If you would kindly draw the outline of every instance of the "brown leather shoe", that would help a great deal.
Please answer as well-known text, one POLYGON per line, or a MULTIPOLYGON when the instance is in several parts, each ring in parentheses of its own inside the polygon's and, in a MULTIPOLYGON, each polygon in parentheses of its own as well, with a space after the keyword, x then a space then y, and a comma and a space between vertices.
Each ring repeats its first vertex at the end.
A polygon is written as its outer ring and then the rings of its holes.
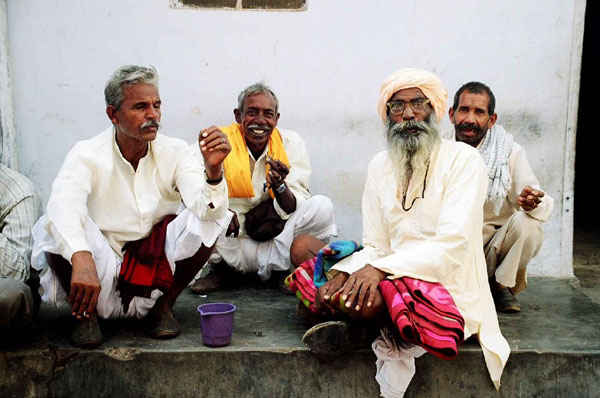
POLYGON ((156 339, 170 339, 178 336, 180 332, 180 328, 178 323, 170 310, 163 310, 165 311, 154 312, 150 312, 146 318, 148 325, 147 331, 150 336, 156 339))
POLYGON ((103 336, 97 320, 96 314, 92 314, 89 318, 76 319, 75 326, 70 338, 73 345, 80 348, 94 348, 100 346, 103 341, 103 336))
POLYGON ((497 311, 504 313, 517 313, 521 311, 521 305, 517 299, 508 288, 503 288, 493 293, 493 297, 497 311))
POLYGON ((211 269, 208 275, 202 278, 198 279, 190 286, 190 290, 194 293, 203 295, 209 293, 231 286, 232 281, 236 276, 236 271, 232 268, 228 266, 226 262, 222 261, 211 265, 211 269))
POLYGON ((225 280, 225 275, 218 273, 213 272, 205 277, 196 280, 193 285, 190 286, 190 290, 194 293, 203 295, 209 293, 219 290, 223 287, 225 280))

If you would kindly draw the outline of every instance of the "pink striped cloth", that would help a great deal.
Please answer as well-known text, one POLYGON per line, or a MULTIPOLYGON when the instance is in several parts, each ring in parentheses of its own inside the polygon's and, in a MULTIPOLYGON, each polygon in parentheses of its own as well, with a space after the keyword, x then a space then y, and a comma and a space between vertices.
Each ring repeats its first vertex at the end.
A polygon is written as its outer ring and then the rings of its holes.
POLYGON ((439 283, 433 283, 407 277, 403 277, 392 280, 385 280, 380 283, 379 289, 387 306, 392 319, 404 341, 419 345, 432 354, 444 359, 454 359, 458 354, 458 347, 464 339, 464 320, 447 290, 439 283))
MULTIPOLYGON (((301 264, 289 275, 285 278, 285 283, 296 295, 303 304, 313 313, 318 313, 314 303, 316 299, 317 288, 314 282, 314 270, 317 260, 317 256, 301 264)), ((331 300, 342 312, 347 312, 339 295, 334 295, 331 300)))
MULTIPOLYGON (((447 290, 439 283, 433 283, 407 277, 392 280, 383 280, 378 286, 392 319, 398 330, 403 341, 421 346, 430 353, 444 359, 454 359, 458 354, 458 346, 464 339, 464 320, 447 290)), ((315 302, 317 290, 314 280, 314 270, 317 256, 301 264, 286 278, 285 282, 307 308, 312 312, 317 313, 315 302)), ((335 294, 331 301, 343 312, 347 312, 342 299, 335 294)))

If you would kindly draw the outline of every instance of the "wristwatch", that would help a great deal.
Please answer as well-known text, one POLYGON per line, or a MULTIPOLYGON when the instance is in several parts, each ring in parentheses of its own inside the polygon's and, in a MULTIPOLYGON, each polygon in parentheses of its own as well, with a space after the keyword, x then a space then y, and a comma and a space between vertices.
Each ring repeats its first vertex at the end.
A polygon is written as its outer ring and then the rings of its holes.
POLYGON ((275 187, 275 191, 279 194, 283 193, 287 188, 287 186, 285 182, 276 188, 275 187))

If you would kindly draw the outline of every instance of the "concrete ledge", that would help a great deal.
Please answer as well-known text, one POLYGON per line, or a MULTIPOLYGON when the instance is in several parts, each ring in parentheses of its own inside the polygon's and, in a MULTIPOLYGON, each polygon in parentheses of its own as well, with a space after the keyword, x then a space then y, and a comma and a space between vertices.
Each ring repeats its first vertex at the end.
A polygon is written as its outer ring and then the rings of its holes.
MULTIPOLYGON (((367 349, 340 356, 333 362, 321 362, 301 344, 301 337, 306 327, 294 311, 296 299, 272 289, 250 288, 219 292, 202 299, 185 292, 178 303, 176 314, 182 325, 182 334, 177 339, 165 341, 152 340, 144 335, 142 325, 135 321, 109 321, 101 324, 107 341, 100 349, 84 351, 73 348, 68 343, 70 321, 67 309, 45 308, 32 332, 9 345, 4 342, 0 356, 0 390, 3 397, 49 396, 58 397, 77 395, 89 397, 189 396, 218 397, 378 397, 379 390, 375 379, 374 355, 367 349), (201 302, 231 301, 238 306, 234 338, 230 346, 216 349, 203 346, 195 307, 201 302)), ((600 307, 564 280, 532 278, 530 288, 520 296, 524 312, 515 316, 500 315, 501 327, 513 350, 503 377, 501 392, 495 392, 486 370, 481 350, 476 341, 468 341, 461 348, 459 358, 446 362, 428 354, 417 360, 417 373, 407 392, 406 397, 497 397, 502 396, 597 397, 600 387, 600 307)))

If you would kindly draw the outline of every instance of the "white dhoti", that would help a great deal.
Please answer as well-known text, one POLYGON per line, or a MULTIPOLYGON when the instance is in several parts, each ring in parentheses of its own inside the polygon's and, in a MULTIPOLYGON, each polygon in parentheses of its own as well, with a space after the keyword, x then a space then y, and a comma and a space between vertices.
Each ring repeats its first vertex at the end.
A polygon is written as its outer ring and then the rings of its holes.
POLYGON ((382 330, 381 335, 374 340, 371 346, 373 351, 376 356, 376 379, 380 387, 380 395, 385 398, 399 398, 403 397, 416 371, 415 364, 415 358, 418 358, 427 352, 421 347, 409 344, 405 346, 398 345, 388 331, 382 330))
MULTIPOLYGON (((102 318, 125 318, 134 317, 140 319, 144 318, 162 293, 158 290, 153 291, 150 298, 134 297, 126 314, 116 288, 122 260, 112 249, 96 224, 88 217, 85 227, 85 237, 91 249, 101 286, 100 293, 96 310, 98 316, 102 318)), ((168 224, 165 243, 165 253, 174 274, 176 266, 175 262, 191 257, 200 249, 201 245, 208 247, 213 246, 220 234, 224 235, 232 216, 228 211, 226 216, 219 219, 209 220, 202 220, 185 208, 175 219, 168 224)), ((48 263, 45 252, 58 254, 55 241, 48 233, 44 227, 47 223, 46 214, 36 224, 32 230, 34 241, 32 256, 32 267, 39 270, 48 269, 48 263)), ((53 270, 49 269, 41 278, 41 285, 44 291, 42 298, 45 302, 59 306, 66 302, 66 294, 53 270)))
POLYGON ((337 227, 335 223, 334 209, 331 201, 327 196, 316 195, 303 202, 287 221, 282 232, 273 239, 265 242, 257 242, 248 237, 221 236, 217 241, 216 248, 210 259, 210 263, 217 263, 222 260, 232 267, 241 272, 257 272, 262 280, 268 279, 273 271, 287 271, 291 268, 290 253, 290 248, 293 241, 299 234, 308 234, 322 240, 326 240, 333 236, 337 236, 337 227))
POLYGON ((496 229, 491 225, 485 225, 483 232, 484 249, 488 273, 488 277, 495 276, 496 281, 503 286, 509 287, 515 295, 527 287, 526 268, 531 259, 537 255, 542 246, 544 238, 543 232, 539 221, 522 211, 516 211, 501 228, 496 229))

